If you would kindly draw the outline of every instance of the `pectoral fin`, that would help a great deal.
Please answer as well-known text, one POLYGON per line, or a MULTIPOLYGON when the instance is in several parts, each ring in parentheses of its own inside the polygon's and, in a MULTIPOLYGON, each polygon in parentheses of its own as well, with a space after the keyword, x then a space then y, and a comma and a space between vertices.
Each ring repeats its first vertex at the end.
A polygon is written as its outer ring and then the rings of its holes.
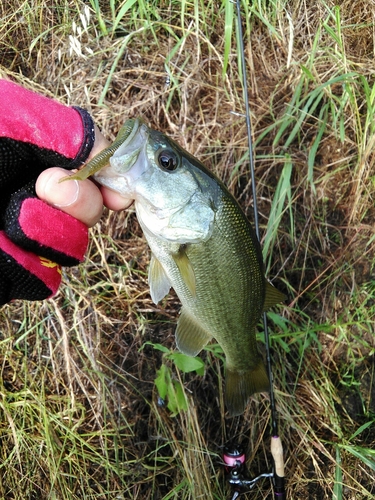
POLYGON ((180 272, 182 279, 193 296, 195 297, 196 291, 196 283, 195 274, 191 263, 186 253, 184 246, 181 246, 178 253, 172 255, 173 259, 175 262, 180 272))
POLYGON ((171 287, 171 284, 162 266, 152 253, 149 269, 148 280, 149 278, 150 291, 151 297, 154 303, 156 304, 161 300, 168 294, 171 287))
POLYGON ((267 281, 266 282, 266 289, 264 305, 263 307, 264 311, 268 310, 271 307, 286 300, 286 296, 282 293, 279 291, 272 285, 267 281))
POLYGON ((178 321, 176 332, 176 341, 178 349, 183 353, 190 356, 196 356, 211 339, 213 337, 199 325, 196 320, 183 310, 178 321))

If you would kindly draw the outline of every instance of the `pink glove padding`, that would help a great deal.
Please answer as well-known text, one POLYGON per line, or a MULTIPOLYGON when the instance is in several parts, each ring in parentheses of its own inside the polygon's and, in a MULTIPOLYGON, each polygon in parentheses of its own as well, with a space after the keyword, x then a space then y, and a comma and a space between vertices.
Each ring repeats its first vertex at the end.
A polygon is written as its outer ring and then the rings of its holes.
POLYGON ((8 208, 5 221, 5 231, 7 235, 14 243, 27 250, 54 261, 63 266, 74 266, 83 260, 88 243, 88 229, 86 225, 72 216, 52 207, 39 199, 22 193, 13 196, 12 200, 8 208))
MULTIPOLYGON (((85 131, 82 120, 90 118, 82 115, 73 108, 65 106, 54 100, 30 91, 10 81, 0 80, 1 105, 0 136, 10 138, 17 141, 53 151, 64 157, 73 160, 82 156, 86 157, 92 146, 84 135, 85 131)), ((87 128, 93 127, 92 122, 87 128)))
POLYGON ((57 264, 20 248, 11 241, 6 235, 4 231, 0 231, 0 265, 1 281, 2 285, 8 284, 0 287, 0 302, 2 304, 14 299, 42 300, 55 294, 59 287, 61 280, 61 267, 57 264))
POLYGON ((83 260, 88 241, 88 229, 83 223, 61 211, 48 205, 36 198, 35 183, 41 172, 50 167, 57 166, 71 170, 79 167, 86 162, 95 143, 95 127, 91 116, 86 110, 76 107, 70 107, 26 89, 12 82, 0 79, 0 229, 1 233, 0 246, 0 305, 13 299, 42 300, 56 293, 61 279, 61 266, 73 266, 83 260))
POLYGON ((34 197, 28 197, 27 193, 17 193, 13 197, 7 212, 5 231, 0 231, 0 305, 14 299, 41 300, 53 296, 58 290, 61 280, 61 265, 75 265, 83 260, 88 242, 88 228, 82 222, 34 197))

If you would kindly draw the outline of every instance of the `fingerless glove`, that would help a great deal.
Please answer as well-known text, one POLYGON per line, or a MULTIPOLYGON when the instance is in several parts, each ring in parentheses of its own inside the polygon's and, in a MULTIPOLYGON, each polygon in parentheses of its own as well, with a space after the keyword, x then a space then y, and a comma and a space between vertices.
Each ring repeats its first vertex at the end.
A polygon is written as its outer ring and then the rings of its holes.
POLYGON ((9 81, 0 80, 0 99, 2 111, 0 115, 0 305, 13 299, 42 300, 56 293, 61 281, 61 266, 73 266, 83 260, 88 241, 88 229, 82 222, 38 199, 35 193, 35 181, 42 171, 55 165, 68 169, 78 168, 85 162, 93 146, 95 138, 94 124, 90 115, 82 108, 65 106, 55 101, 25 89, 9 81))

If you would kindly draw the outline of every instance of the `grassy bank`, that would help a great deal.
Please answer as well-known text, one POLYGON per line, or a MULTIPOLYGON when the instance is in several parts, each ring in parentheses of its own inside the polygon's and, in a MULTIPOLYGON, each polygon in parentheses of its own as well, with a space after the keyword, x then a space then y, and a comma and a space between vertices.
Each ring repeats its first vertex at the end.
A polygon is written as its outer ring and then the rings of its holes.
MULTIPOLYGON (((267 275, 288 297, 287 304, 270 313, 271 346, 280 431, 284 443, 288 492, 291 499, 365 499, 374 497, 375 444, 374 331, 375 304, 374 151, 375 138, 374 1, 318 0, 311 5, 303 0, 255 0, 252 6, 242 5, 261 232, 267 275)), ((267 395, 254 396, 243 417, 227 418, 223 404, 223 364, 218 346, 210 345, 201 356, 207 366, 203 375, 178 369, 173 361, 175 326, 180 304, 173 294, 158 307, 151 302, 147 281, 148 250, 132 209, 121 213, 106 212, 92 232, 87 261, 79 267, 64 270, 64 284, 54 299, 40 303, 16 302, 0 309, 0 499, 217 499, 232 498, 221 471, 221 448, 230 438, 245 444, 248 472, 255 475, 270 469, 269 434, 269 408, 267 395), (161 404, 154 381, 161 369, 170 374, 187 408, 174 412, 161 404)), ((243 99, 237 49, 234 5, 228 1, 60 1, 36 0, 33 4, 17 0, 1 5, 0 71, 26 86, 67 103, 88 108, 105 135, 112 140, 126 118, 142 115, 149 125, 169 134, 222 178, 252 221, 253 211, 243 99)), ((273 498, 267 479, 242 498, 262 499, 273 498)))

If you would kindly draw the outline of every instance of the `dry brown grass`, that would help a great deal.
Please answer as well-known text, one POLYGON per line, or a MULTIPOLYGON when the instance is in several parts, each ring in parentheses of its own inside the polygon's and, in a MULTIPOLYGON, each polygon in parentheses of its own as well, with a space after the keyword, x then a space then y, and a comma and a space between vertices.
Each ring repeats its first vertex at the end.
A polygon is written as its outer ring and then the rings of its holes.
MULTIPOLYGON (((339 1, 341 40, 335 40, 327 27, 336 33, 334 1, 259 1, 245 27, 252 27, 246 48, 256 160, 256 171, 261 229, 264 236, 276 188, 286 162, 292 161, 290 192, 271 252, 265 257, 270 276, 277 276, 277 286, 289 295, 289 303, 270 322, 276 396, 285 451, 288 492, 292 499, 362 499, 374 497, 373 469, 352 451, 373 448, 375 441, 373 425, 353 437, 356 430, 374 418, 374 239, 374 125, 372 104, 361 78, 374 87, 374 1, 339 1), (325 86, 318 107, 307 110, 292 141, 291 134, 309 95, 321 85, 351 72, 357 75, 325 86), (309 154, 318 137, 312 179, 308 167, 309 154), (288 108, 300 86, 301 92, 293 109, 288 108), (295 119, 277 135, 292 114, 295 119), (328 122, 319 139, 324 116, 328 122)), ((159 308, 151 303, 147 282, 148 251, 132 210, 117 214, 107 212, 93 230, 86 264, 64 272, 64 285, 55 299, 41 303, 13 303, 0 311, 0 497, 8 499, 94 499, 225 498, 230 496, 220 470, 221 446, 232 438, 244 443, 248 454, 248 470, 255 475, 270 468, 268 403, 266 395, 253 398, 243 418, 227 419, 224 414, 222 393, 223 365, 211 352, 203 353, 207 366, 204 377, 180 374, 172 367, 175 378, 182 377, 190 409, 174 417, 158 405, 154 380, 162 355, 144 342, 150 341, 174 348, 173 330, 180 305, 173 295, 159 308)), ((20 0, 1 7, 0 71, 22 84, 68 103, 88 108, 106 136, 113 139, 126 118, 141 115, 152 126, 167 133, 219 175, 227 183, 249 217, 253 217, 248 161, 242 159, 247 150, 245 121, 230 111, 244 112, 235 44, 230 54, 227 72, 222 78, 224 55, 224 16, 219 2, 209 2, 198 26, 193 4, 187 4, 182 27, 179 2, 150 2, 149 16, 154 34, 129 10, 116 34, 102 35, 94 13, 88 30, 79 36, 84 56, 70 52, 69 35, 73 35, 72 20, 79 24, 85 3, 78 1, 54 2, 39 0, 32 6, 20 0), (119 50, 123 54, 110 77, 119 50), (124 35, 139 29, 126 43, 124 35)), ((271 487, 266 480, 243 498, 271 499, 271 487)), ((101 2, 103 19, 112 20, 108 3, 101 2)))

